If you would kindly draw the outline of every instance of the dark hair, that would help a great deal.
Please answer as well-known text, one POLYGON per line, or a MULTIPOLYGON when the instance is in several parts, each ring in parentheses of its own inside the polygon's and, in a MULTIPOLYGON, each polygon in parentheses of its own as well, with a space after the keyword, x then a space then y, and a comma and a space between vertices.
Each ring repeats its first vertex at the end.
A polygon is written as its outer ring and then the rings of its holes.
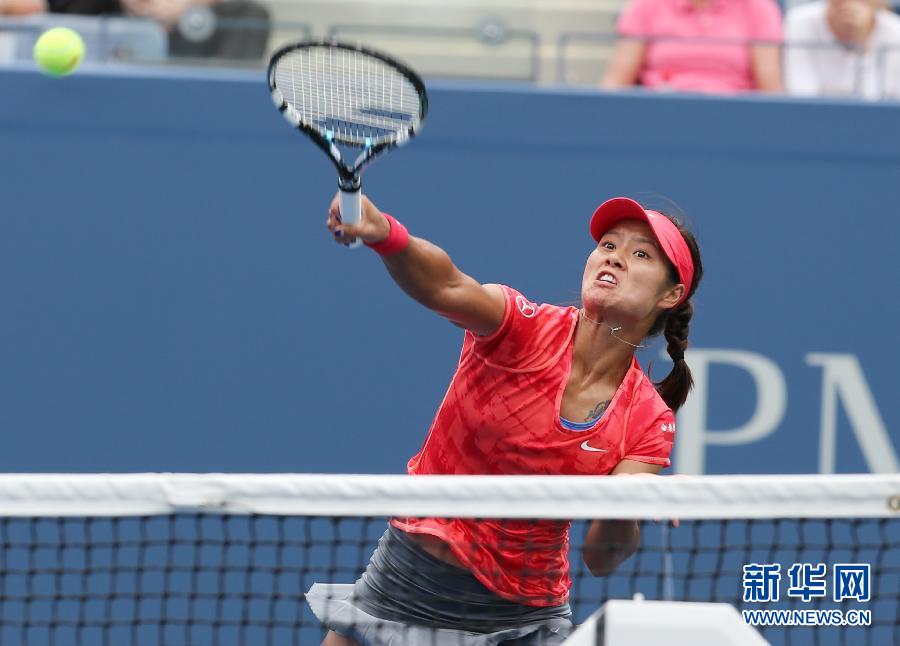
MULTIPOLYGON (((688 246, 694 266, 694 274, 692 284, 686 287, 688 295, 678 306, 660 314, 649 331, 648 336, 653 336, 663 331, 667 342, 667 351, 673 362, 673 369, 663 380, 654 384, 663 400, 673 411, 677 411, 684 403, 693 385, 693 378, 689 367, 684 358, 684 354, 688 346, 689 325, 693 314, 693 306, 691 300, 703 276, 703 271, 699 248, 693 234, 676 218, 670 215, 662 214, 675 224, 688 246)), ((674 266, 669 263, 672 285, 680 283, 680 279, 674 266)))

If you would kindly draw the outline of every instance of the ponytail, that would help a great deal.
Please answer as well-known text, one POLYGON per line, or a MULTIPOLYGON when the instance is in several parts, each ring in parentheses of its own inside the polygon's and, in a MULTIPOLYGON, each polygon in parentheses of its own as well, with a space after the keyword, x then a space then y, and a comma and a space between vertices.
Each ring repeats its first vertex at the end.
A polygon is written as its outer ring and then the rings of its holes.
POLYGON ((694 383, 690 369, 684 357, 688 344, 689 325, 693 314, 693 307, 689 299, 668 314, 665 324, 664 335, 667 341, 667 351, 673 362, 673 368, 667 377, 655 384, 658 392, 667 405, 675 412, 686 402, 688 394, 694 383))
MULTIPOLYGON (((673 362, 673 369, 663 380, 654 384, 667 406, 675 413, 684 404, 694 383, 690 369, 685 359, 685 353, 689 344, 688 340, 690 323, 694 312, 691 300, 702 278, 703 270, 698 245, 692 233, 673 217, 666 215, 677 226, 689 248, 694 266, 694 274, 692 285, 684 287, 688 290, 688 297, 675 308, 660 315, 649 332, 651 336, 663 330, 667 345, 667 351, 673 362)), ((673 284, 677 284, 678 278, 674 266, 670 266, 673 284)))

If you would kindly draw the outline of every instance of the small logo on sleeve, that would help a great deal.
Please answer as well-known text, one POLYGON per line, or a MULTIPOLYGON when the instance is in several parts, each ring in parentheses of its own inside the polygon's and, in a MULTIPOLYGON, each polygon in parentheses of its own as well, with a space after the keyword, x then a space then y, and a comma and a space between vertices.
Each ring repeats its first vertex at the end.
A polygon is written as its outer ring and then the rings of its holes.
POLYGON ((536 305, 527 301, 522 295, 517 295, 515 300, 518 309, 525 318, 532 318, 535 316, 537 309, 536 305))
POLYGON ((675 433, 675 423, 673 422, 671 423, 662 423, 660 426, 660 430, 664 433, 675 433))

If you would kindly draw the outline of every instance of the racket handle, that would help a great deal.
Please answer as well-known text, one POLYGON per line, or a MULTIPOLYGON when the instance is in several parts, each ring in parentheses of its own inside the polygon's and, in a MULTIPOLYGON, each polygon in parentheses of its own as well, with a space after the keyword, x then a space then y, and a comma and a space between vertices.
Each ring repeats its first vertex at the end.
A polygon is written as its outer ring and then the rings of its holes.
MULTIPOLYGON (((361 198, 362 194, 359 186, 354 190, 346 190, 342 187, 340 188, 339 205, 342 223, 354 225, 359 223, 361 219, 361 209, 362 205, 361 198)), ((358 237, 356 240, 347 246, 351 248, 357 248, 363 243, 358 237)))

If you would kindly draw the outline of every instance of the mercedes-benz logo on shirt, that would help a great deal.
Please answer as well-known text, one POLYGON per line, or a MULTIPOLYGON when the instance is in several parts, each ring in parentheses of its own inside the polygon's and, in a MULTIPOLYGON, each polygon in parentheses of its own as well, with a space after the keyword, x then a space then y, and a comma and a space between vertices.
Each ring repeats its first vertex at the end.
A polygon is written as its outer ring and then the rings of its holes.
POLYGON ((520 296, 516 296, 516 304, 519 310, 525 318, 531 318, 535 316, 537 308, 534 304, 527 301, 523 296, 519 295, 520 296))

